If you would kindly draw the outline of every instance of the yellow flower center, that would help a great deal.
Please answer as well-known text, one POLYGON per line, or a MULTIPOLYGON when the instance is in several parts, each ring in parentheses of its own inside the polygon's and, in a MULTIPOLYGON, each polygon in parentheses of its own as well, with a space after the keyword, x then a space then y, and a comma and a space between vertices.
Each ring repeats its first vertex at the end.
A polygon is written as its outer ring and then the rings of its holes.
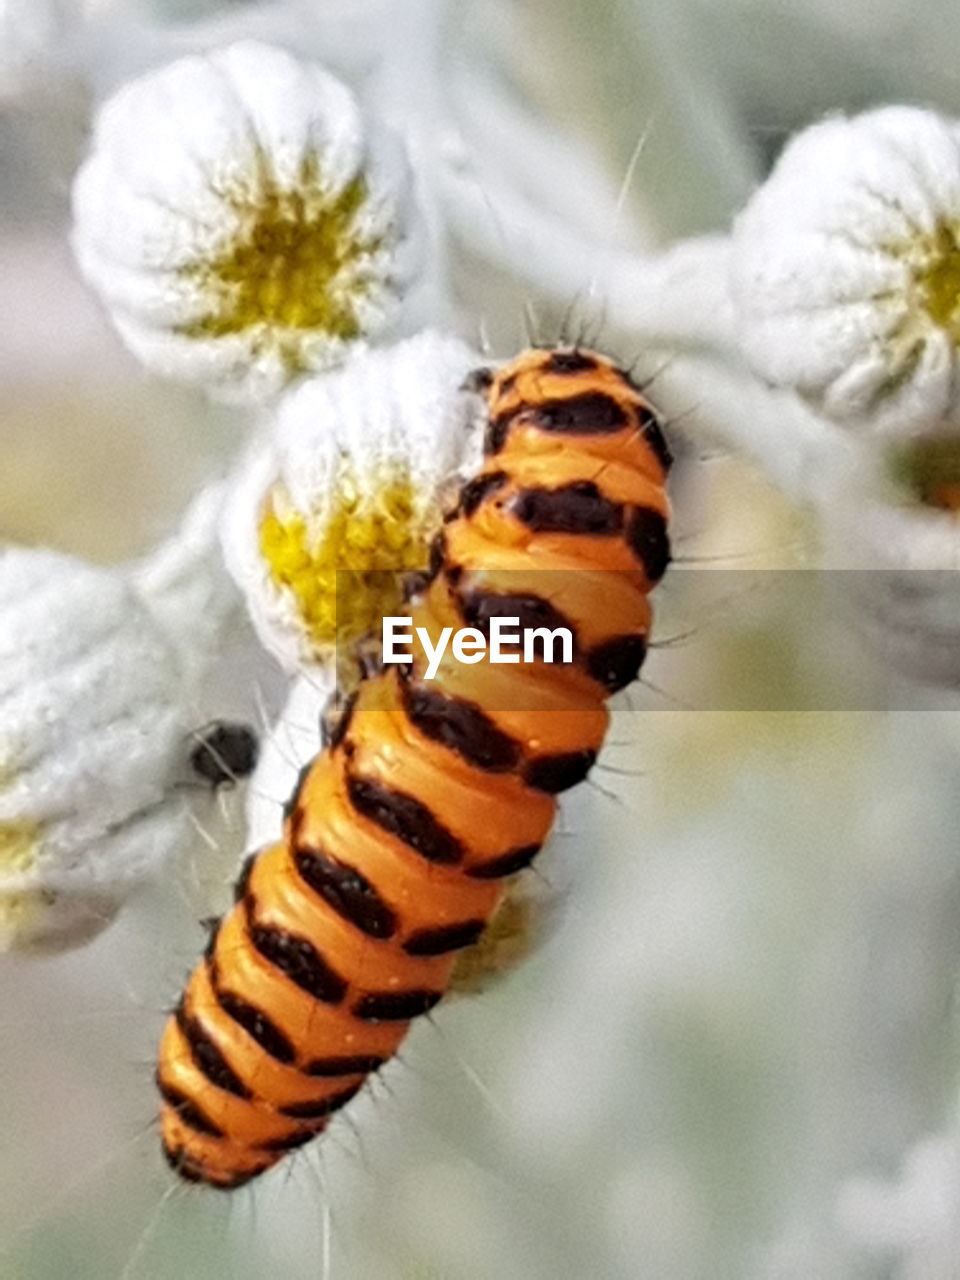
POLYGON ((921 339, 924 319, 948 331, 953 341, 960 344, 960 225, 942 220, 931 233, 919 233, 906 240, 889 246, 889 252, 909 265, 913 282, 913 319, 905 322, 907 332, 903 335, 918 343, 921 339))
POLYGON ((937 324, 949 330, 955 341, 960 340, 960 245, 957 238, 958 227, 941 223, 926 244, 926 262, 917 275, 917 280, 927 312, 937 324))
POLYGON ((356 226, 357 215, 369 196, 366 181, 358 175, 335 197, 324 190, 315 156, 303 162, 297 187, 281 190, 270 176, 262 176, 255 194, 239 193, 235 185, 219 192, 240 218, 238 232, 219 257, 190 264, 184 271, 216 299, 205 317, 180 327, 178 333, 191 338, 218 338, 262 327, 261 341, 275 345, 292 373, 302 369, 299 341, 305 332, 317 332, 348 341, 360 335, 358 305, 374 283, 364 263, 383 246, 383 237, 364 235, 356 226))
POLYGON ((303 513, 280 514, 286 495, 276 491, 259 524, 260 548, 275 583, 291 592, 316 657, 329 657, 340 645, 349 646, 371 631, 378 630, 383 616, 396 613, 403 599, 403 572, 423 568, 427 560, 429 543, 439 521, 440 511, 425 510, 418 498, 409 471, 397 464, 372 483, 359 484, 353 472, 345 466, 336 484, 330 510, 321 528, 313 528, 303 513))
POLYGON ((43 828, 34 820, 17 820, 0 823, 0 874, 7 876, 27 873, 34 867, 39 851, 43 828))

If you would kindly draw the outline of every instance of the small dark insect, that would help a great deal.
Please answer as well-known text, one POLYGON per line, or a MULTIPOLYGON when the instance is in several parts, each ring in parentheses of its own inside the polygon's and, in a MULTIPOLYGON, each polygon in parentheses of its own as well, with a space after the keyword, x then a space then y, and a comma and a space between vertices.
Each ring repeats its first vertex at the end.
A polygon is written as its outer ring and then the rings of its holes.
POLYGON ((247 776, 253 772, 259 756, 259 745, 257 737, 253 730, 245 724, 223 721, 214 721, 196 731, 196 742, 190 754, 190 764, 195 773, 216 789, 233 786, 238 780, 247 776))
POLYGON ((461 385, 461 390, 477 394, 487 392, 493 383, 495 375, 492 368, 479 367, 468 374, 461 385))

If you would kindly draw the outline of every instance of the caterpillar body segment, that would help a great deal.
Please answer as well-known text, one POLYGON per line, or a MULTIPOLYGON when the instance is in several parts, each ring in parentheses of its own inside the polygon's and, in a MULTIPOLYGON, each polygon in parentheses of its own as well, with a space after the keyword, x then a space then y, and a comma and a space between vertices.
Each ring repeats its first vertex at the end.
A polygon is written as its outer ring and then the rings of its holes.
POLYGON ((528 866, 551 830, 559 792, 585 778, 603 742, 609 694, 634 679, 644 658, 651 619, 648 594, 668 565, 666 474, 670 458, 652 411, 630 379, 603 356, 579 350, 530 351, 483 379, 489 412, 484 469, 464 487, 434 544, 428 577, 406 609, 434 648, 444 628, 468 626, 489 634, 493 618, 518 617, 521 627, 568 628, 574 639, 569 661, 461 662, 447 649, 431 679, 426 646, 417 638, 409 665, 373 666, 327 726, 327 746, 303 772, 286 809, 282 839, 246 862, 231 911, 220 921, 163 1034, 157 1072, 164 1153, 181 1176, 227 1189, 243 1184, 322 1131, 332 1116, 397 1049, 413 1020, 441 999, 458 956, 475 944, 499 905, 508 879, 528 866))

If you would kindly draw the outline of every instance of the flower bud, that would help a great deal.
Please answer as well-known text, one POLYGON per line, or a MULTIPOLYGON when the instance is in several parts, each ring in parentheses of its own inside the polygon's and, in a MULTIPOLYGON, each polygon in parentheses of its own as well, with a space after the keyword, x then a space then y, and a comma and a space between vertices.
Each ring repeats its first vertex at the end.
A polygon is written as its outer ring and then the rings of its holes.
POLYGON ((144 606, 119 575, 52 552, 14 548, 0 551, 0 701, 3 711, 0 733, 0 949, 71 945, 101 930, 140 879, 191 832, 183 792, 175 787, 188 749, 188 729, 180 703, 181 674, 176 655, 144 606))
POLYGON ((187 56, 126 84, 101 108, 91 151, 75 180, 73 248, 82 272, 103 299, 123 340, 148 368, 234 398, 258 399, 273 395, 297 375, 339 364, 351 346, 381 330, 415 274, 417 229, 411 208, 409 172, 400 149, 390 138, 367 130, 351 92, 331 75, 278 49, 247 40, 201 55, 187 56))
POLYGON ((911 107, 888 107, 850 118, 832 117, 802 132, 789 143, 770 175, 739 217, 734 228, 731 279, 736 326, 745 359, 770 384, 796 390, 824 415, 859 431, 901 436, 924 430, 960 411, 960 125, 933 112, 911 107))
POLYGON ((403 571, 426 568, 430 542, 440 525, 445 497, 455 495, 462 474, 480 462, 480 398, 462 388, 464 378, 479 360, 460 340, 426 332, 388 349, 365 353, 339 372, 305 382, 280 402, 269 442, 257 450, 238 480, 224 520, 224 546, 227 563, 245 595, 252 620, 265 646, 288 668, 333 661, 339 644, 348 646, 372 630, 401 604, 403 571))

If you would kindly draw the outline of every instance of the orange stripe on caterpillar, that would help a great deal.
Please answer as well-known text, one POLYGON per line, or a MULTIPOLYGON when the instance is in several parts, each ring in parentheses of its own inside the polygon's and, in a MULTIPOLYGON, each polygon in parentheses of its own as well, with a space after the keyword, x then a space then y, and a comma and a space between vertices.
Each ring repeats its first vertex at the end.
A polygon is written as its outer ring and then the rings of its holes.
POLYGON ((607 727, 606 699, 637 676, 652 618, 647 596, 669 563, 665 480, 670 458, 652 410, 628 376, 599 354, 564 349, 529 351, 477 383, 485 386, 489 411, 484 468, 464 488, 435 543, 427 581, 407 603, 413 622, 434 643, 446 626, 488 628, 494 616, 519 616, 522 626, 568 626, 575 640, 572 662, 465 665, 446 653, 429 681, 425 648, 416 640, 411 665, 371 670, 343 709, 329 744, 305 771, 287 808, 282 839, 249 860, 236 889, 236 904, 218 925, 161 1042, 158 1070, 163 1144, 169 1162, 186 1178, 230 1189, 259 1174, 315 1135, 399 1046, 411 1022, 442 998, 458 956, 475 944, 498 907, 508 879, 529 865, 552 827, 558 793, 587 776, 607 727))

